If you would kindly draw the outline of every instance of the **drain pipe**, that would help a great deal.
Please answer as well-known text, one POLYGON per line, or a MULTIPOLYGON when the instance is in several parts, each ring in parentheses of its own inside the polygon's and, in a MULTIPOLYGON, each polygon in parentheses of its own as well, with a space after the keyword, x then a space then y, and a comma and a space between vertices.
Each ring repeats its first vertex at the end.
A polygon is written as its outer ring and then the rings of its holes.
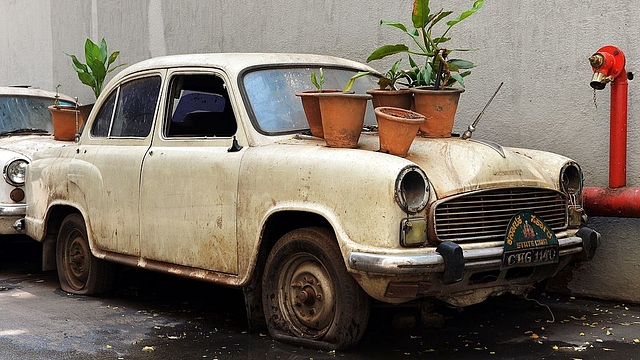
POLYGON ((595 90, 601 90, 605 88, 607 83, 611 83, 610 126, 609 179, 608 188, 600 187, 587 187, 583 190, 585 211, 589 216, 640 217, 640 188, 626 188, 627 113, 628 83, 633 77, 633 73, 627 73, 625 69, 625 55, 621 50, 613 46, 604 46, 593 55, 589 59, 594 74, 590 83, 591 87, 595 90))

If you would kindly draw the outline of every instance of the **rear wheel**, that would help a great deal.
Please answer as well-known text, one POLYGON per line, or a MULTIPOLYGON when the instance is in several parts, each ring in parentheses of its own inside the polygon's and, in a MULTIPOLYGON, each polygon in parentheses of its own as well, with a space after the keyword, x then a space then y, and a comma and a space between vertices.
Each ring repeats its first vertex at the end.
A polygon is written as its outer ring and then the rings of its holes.
POLYGON ((288 233, 277 242, 267 259, 263 276, 263 303, 266 320, 269 331, 274 338, 313 347, 338 349, 348 347, 358 342, 366 329, 369 313, 370 302, 368 296, 346 270, 342 256, 333 233, 323 228, 303 228, 288 233))
POLYGON ((102 293, 107 291, 111 288, 112 282, 112 277, 111 264, 93 256, 90 249, 88 241, 86 227, 82 216, 78 214, 70 214, 62 222, 58 236, 56 248, 56 257, 58 276, 62 290, 75 294, 88 295, 102 293))

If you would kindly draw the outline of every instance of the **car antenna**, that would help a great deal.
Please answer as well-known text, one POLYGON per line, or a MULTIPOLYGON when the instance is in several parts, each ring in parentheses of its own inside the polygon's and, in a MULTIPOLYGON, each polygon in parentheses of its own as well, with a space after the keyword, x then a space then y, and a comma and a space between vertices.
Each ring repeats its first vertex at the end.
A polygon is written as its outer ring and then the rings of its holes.
POLYGON ((473 131, 475 131, 479 121, 482 116, 487 108, 499 91, 503 84, 503 82, 501 82, 496 90, 477 117, 473 123, 473 124, 469 125, 467 130, 465 131, 461 137, 463 140, 470 139, 472 135, 473 131))

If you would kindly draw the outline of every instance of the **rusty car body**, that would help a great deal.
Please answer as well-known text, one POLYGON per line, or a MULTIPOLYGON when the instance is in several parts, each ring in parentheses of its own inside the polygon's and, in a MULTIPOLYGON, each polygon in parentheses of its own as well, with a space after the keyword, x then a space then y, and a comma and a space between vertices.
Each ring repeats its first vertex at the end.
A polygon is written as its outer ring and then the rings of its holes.
POLYGON ((309 89, 309 75, 323 67, 327 87, 341 87, 357 71, 371 71, 374 75, 357 80, 352 90, 361 93, 376 86, 375 70, 359 63, 329 56, 294 54, 198 54, 155 58, 135 64, 115 76, 97 100, 79 141, 71 146, 39 151, 29 166, 27 188, 29 194, 26 233, 44 244, 44 267, 57 267, 62 289, 75 294, 96 294, 110 289, 114 262, 240 288, 244 290, 249 321, 253 326, 265 321, 272 337, 316 348, 346 348, 358 342, 366 328, 371 300, 395 304, 434 298, 455 306, 466 306, 503 293, 524 294, 572 261, 589 259, 594 253, 599 235, 584 226, 580 198, 583 172, 572 159, 541 151, 510 148, 479 140, 464 140, 458 136, 442 139, 416 138, 407 158, 381 153, 371 107, 367 112, 368 131, 363 131, 357 149, 327 148, 323 139, 311 136, 296 92, 309 89), (557 240, 555 257, 551 263, 504 264, 505 235, 511 219, 523 209, 543 219, 557 240))

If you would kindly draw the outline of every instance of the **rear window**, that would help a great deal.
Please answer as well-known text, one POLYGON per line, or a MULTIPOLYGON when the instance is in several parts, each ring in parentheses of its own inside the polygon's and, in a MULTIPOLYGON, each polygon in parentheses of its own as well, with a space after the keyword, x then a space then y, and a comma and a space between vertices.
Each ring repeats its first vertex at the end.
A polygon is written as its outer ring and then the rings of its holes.
MULTIPOLYGON (((309 129, 302 106, 300 98, 294 95, 299 92, 315 89, 309 79, 312 72, 319 73, 319 67, 300 67, 286 68, 267 68, 254 70, 245 74, 242 80, 242 84, 248 101, 247 107, 257 130, 265 134, 279 134, 296 132, 309 129)), ((342 89, 348 81, 359 70, 342 68, 323 68, 325 83, 323 89, 342 89)), ((352 90, 356 93, 365 93, 368 89, 377 88, 377 76, 365 76, 356 80, 352 90)), ((365 120, 366 125, 375 125, 376 121, 372 106, 369 102, 365 120)))

